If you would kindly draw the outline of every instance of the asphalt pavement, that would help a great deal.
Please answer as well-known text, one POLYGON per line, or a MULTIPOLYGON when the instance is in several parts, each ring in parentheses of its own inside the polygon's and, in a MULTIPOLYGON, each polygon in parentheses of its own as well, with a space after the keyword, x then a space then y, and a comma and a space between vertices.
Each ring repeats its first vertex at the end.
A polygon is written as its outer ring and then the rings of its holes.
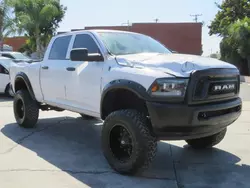
POLYGON ((242 83, 240 86, 240 97, 245 101, 250 101, 250 83, 242 83))
POLYGON ((23 187, 30 188, 52 188, 59 187, 76 188, 91 187, 114 188, 129 187, 156 188, 160 187, 165 188, 222 188, 226 187, 231 188, 250 188, 250 119, 249 115, 250 109, 250 85, 246 84, 241 84, 241 95, 243 99, 243 111, 241 117, 234 124, 229 127, 228 132, 224 140, 214 148, 200 151, 196 151, 187 146, 184 141, 159 142, 157 155, 151 167, 143 173, 133 177, 120 175, 113 171, 107 163, 102 153, 100 137, 101 133, 102 121, 98 120, 94 120, 90 121, 82 119, 79 114, 68 112, 41 112, 38 124, 35 129, 22 129, 15 122, 13 114, 12 100, 1 96, 0 97, 0 188, 19 188, 23 187))

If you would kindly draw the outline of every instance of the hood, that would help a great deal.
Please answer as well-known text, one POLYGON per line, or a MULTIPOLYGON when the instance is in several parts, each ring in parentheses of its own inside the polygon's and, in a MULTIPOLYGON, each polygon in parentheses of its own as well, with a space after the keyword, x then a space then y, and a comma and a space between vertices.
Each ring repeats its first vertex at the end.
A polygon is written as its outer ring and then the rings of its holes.
POLYGON ((27 62, 28 63, 32 63, 32 60, 30 59, 13 59, 14 62, 17 63, 27 62))
POLYGON ((161 71, 165 73, 173 75, 179 77, 189 77, 192 72, 196 70, 200 70, 212 68, 236 68, 234 65, 221 61, 217 59, 199 56, 194 55, 178 54, 169 54, 147 53, 140 53, 142 54, 137 54, 125 55, 117 56, 117 62, 122 65, 136 67, 144 68, 148 68, 161 71))

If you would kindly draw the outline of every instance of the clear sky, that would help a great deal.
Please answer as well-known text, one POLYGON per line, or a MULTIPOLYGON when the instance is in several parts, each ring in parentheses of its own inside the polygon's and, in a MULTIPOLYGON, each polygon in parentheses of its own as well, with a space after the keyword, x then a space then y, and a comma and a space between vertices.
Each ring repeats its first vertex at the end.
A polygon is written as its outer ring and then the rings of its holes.
POLYGON ((209 36, 208 34, 209 30, 207 26, 210 24, 218 10, 214 2, 220 2, 223 0, 61 0, 61 3, 68 8, 66 15, 60 26, 59 31, 68 31, 72 29, 84 28, 86 26, 98 26, 121 25, 129 20, 130 23, 141 22, 154 22, 154 19, 159 19, 159 22, 192 22, 194 17, 190 17, 190 14, 202 14, 198 21, 205 21, 202 32, 202 40, 204 55, 208 55, 212 52, 214 53, 219 50, 220 37, 214 36, 209 36))

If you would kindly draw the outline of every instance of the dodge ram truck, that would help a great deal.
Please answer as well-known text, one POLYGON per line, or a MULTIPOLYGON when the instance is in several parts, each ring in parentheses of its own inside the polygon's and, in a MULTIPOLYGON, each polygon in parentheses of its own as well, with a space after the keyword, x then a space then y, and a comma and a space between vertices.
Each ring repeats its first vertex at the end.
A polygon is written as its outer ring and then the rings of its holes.
POLYGON ((57 35, 52 38, 42 61, 30 64, 24 63, 13 65, 10 69, 11 84, 15 93, 13 107, 16 121, 21 127, 32 128, 36 126, 40 110, 53 110, 60 111, 67 110, 78 113, 84 117, 100 118, 104 121, 102 129, 102 149, 105 157, 112 168, 122 174, 135 174, 144 169, 152 162, 157 150, 157 140, 184 140, 195 149, 202 149, 214 146, 223 140, 228 126, 238 119, 241 113, 242 102, 239 96, 240 88, 240 78, 239 71, 234 65, 215 59, 199 56, 173 53, 166 47, 151 37, 142 34, 122 31, 102 30, 84 30, 57 35))

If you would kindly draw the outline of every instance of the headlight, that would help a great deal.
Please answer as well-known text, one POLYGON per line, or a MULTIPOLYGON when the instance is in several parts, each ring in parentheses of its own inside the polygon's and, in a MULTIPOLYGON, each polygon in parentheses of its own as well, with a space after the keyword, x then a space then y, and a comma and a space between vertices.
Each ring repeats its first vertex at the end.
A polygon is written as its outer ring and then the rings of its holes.
POLYGON ((156 96, 160 96, 165 97, 163 96, 170 97, 184 97, 185 95, 188 83, 188 79, 182 79, 174 78, 175 79, 170 78, 168 79, 166 78, 162 79, 157 79, 152 85, 150 89, 151 89, 151 95, 156 96))

